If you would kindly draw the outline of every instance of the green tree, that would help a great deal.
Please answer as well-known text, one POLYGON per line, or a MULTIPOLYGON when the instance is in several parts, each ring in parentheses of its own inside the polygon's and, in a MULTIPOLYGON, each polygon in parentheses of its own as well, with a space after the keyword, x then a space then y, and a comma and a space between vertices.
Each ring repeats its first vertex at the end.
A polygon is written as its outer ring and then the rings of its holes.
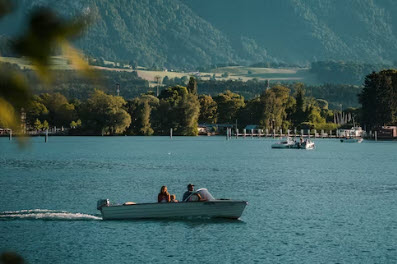
POLYGON ((194 77, 190 77, 187 87, 188 92, 193 94, 196 95, 197 95, 198 92, 197 83, 196 79, 194 77))
POLYGON ((206 123, 213 124, 217 122, 217 104, 210 95, 200 95, 199 98, 200 108, 199 123, 206 123))
POLYGON ((33 96, 32 100, 28 103, 25 109, 26 117, 26 122, 28 126, 30 126, 34 127, 34 123, 37 119, 42 120, 46 118, 49 112, 45 105, 41 102, 41 98, 37 96, 33 96))
POLYGON ((69 126, 70 122, 76 119, 76 113, 74 105, 69 103, 66 97, 59 93, 55 93, 49 94, 47 93, 40 96, 42 102, 46 107, 49 111, 48 118, 51 124, 58 127, 63 126, 69 126))
POLYGON ((200 105, 197 96, 192 94, 189 94, 186 87, 178 86, 170 87, 162 91, 159 97, 160 101, 159 105, 154 114, 154 123, 155 131, 160 134, 167 134, 170 128, 173 128, 174 134, 177 135, 185 135, 192 136, 198 134, 197 123, 200 109, 200 105))
POLYGON ((84 105, 82 113, 82 120, 85 128, 88 132, 96 134, 109 134, 111 135, 116 134, 123 133, 130 124, 131 122, 131 117, 126 111, 123 107, 127 103, 122 97, 118 96, 107 95, 103 91, 95 90, 95 91, 86 102, 84 105))
POLYGON ((128 134, 139 135, 153 135, 154 131, 151 126, 151 118, 152 110, 157 108, 159 104, 159 100, 157 97, 150 95, 141 95, 141 96, 132 100, 127 102, 127 112, 132 116, 132 121, 130 126, 127 131, 128 134))
POLYGON ((362 91, 359 95, 359 101, 362 105, 362 123, 368 127, 366 128, 374 128, 388 124, 396 124, 397 120, 397 70, 384 70, 377 73, 374 72, 366 77, 364 87, 362 91))
POLYGON ((42 127, 44 129, 49 129, 49 124, 47 120, 44 120, 42 127))
POLYGON ((289 120, 287 120, 288 115, 287 113, 287 109, 292 108, 296 101, 290 96, 290 90, 282 85, 277 85, 265 91, 265 93, 261 96, 261 101, 263 105, 263 115, 260 122, 260 125, 265 128, 272 128, 277 129, 281 128, 285 130, 289 128, 291 124, 289 120))
POLYGON ((301 123, 307 120, 307 116, 305 104, 305 92, 304 87, 302 83, 297 83, 295 86, 295 100, 296 102, 294 110, 292 114, 292 121, 294 125, 294 126, 299 127, 301 123))
POLYGON ((214 97, 214 99, 218 106, 218 122, 221 123, 234 123, 238 113, 239 109, 245 106, 244 97, 228 90, 223 93, 219 94, 218 96, 214 97))
POLYGON ((43 126, 40 120, 38 119, 36 119, 33 124, 33 128, 37 131, 41 130, 43 127, 43 126))

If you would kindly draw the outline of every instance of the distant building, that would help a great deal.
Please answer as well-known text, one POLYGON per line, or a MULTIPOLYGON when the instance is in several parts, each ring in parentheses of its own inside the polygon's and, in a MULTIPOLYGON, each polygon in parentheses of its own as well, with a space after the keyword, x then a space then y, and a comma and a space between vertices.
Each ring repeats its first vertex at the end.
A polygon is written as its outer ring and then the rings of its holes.
POLYGON ((248 125, 244 128, 248 131, 253 130, 254 128, 254 130, 258 129, 258 125, 248 125))
POLYGON ((397 126, 384 126, 378 130, 377 133, 377 137, 380 139, 393 139, 397 138, 397 126))
POLYGON ((340 137, 363 137, 365 131, 360 127, 353 127, 350 129, 338 129, 338 133, 340 137))

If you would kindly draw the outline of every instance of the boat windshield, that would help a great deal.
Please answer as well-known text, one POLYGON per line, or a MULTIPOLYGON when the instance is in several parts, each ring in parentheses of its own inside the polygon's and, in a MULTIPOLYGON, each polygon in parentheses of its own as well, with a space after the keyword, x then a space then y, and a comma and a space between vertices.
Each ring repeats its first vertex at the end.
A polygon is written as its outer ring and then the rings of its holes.
POLYGON ((209 192, 206 188, 200 188, 191 194, 186 200, 187 201, 198 201, 194 198, 199 197, 195 194, 199 194, 201 198, 201 200, 208 201, 215 200, 215 199, 209 192))

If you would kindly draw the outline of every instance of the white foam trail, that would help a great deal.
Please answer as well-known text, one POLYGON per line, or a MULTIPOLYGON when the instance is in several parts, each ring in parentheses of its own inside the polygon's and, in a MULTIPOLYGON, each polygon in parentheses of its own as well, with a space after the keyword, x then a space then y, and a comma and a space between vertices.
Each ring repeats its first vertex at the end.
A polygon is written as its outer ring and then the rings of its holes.
POLYGON ((30 219, 53 220, 102 220, 102 218, 97 216, 93 215, 78 213, 72 213, 64 211, 60 211, 43 209, 33 209, 31 210, 9 211, 0 212, 0 219, 30 219))

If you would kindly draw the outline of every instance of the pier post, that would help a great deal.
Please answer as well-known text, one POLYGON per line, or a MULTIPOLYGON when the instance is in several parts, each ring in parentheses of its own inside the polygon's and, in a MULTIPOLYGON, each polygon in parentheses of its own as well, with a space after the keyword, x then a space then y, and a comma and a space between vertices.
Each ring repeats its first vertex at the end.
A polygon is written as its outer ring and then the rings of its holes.
POLYGON ((236 140, 238 137, 239 131, 236 127, 236 140))
POLYGON ((282 137, 282 129, 279 130, 280 134, 280 137, 282 137))
POLYGON ((316 138, 317 131, 318 130, 314 129, 314 138, 316 138))
POLYGON ((377 141, 377 131, 374 132, 375 137, 375 141, 377 141))
POLYGON ((45 136, 45 143, 49 142, 48 141, 48 129, 46 129, 45 136))
POLYGON ((246 136, 246 129, 243 129, 244 139, 246 136))
POLYGON ((304 136, 304 131, 305 130, 301 129, 300 136, 304 137, 302 136, 304 136))
POLYGON ((324 130, 321 130, 321 137, 324 138, 324 130))
POLYGON ((170 128, 170 139, 172 139, 173 133, 173 128, 170 128))
POLYGON ((9 134, 9 141, 12 141, 12 129, 10 129, 9 134))
POLYGON ((370 131, 369 134, 369 138, 372 139, 372 131, 370 131))
POLYGON ((269 132, 268 128, 266 128, 265 132, 266 134, 266 138, 268 136, 269 132))
POLYGON ((275 129, 273 127, 273 138, 275 138, 275 129))
POLYGON ((255 129, 251 129, 251 138, 253 138, 254 130, 255 129))

